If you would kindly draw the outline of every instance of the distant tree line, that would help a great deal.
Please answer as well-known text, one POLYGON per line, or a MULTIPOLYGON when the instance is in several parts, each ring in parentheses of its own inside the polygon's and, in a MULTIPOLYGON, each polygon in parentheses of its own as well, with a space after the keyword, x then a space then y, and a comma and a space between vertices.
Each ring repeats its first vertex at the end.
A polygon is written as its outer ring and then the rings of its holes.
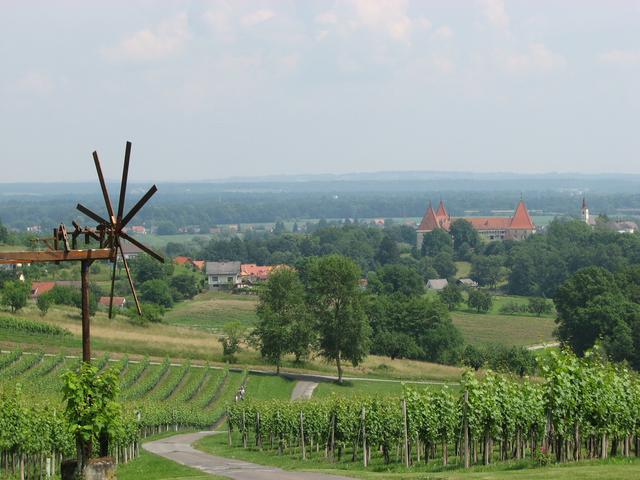
MULTIPOLYGON (((280 219, 291 220, 295 219, 348 218, 353 219, 374 218, 421 217, 434 194, 425 194, 423 190, 397 190, 392 195, 382 192, 368 191, 334 192, 327 190, 303 192, 261 192, 253 191, 237 192, 223 191, 212 193, 179 193, 160 190, 164 193, 138 213, 137 221, 158 227, 162 225, 164 232, 173 232, 175 227, 197 225, 205 230, 213 226, 224 224, 275 222, 280 219)), ((97 211, 102 211, 104 205, 100 195, 84 195, 80 198, 73 198, 69 195, 44 194, 40 196, 9 196, 0 199, 0 216, 9 227, 22 230, 31 225, 41 225, 45 232, 62 222, 70 223, 74 218, 86 224, 86 219, 80 216, 75 208, 77 201, 81 201, 97 211)), ((490 215, 493 210, 512 210, 521 191, 492 191, 440 191, 452 215, 463 216, 472 213, 478 215, 490 215)), ((579 199, 568 193, 551 193, 547 191, 532 192, 526 194, 528 208, 561 215, 579 215, 579 199)), ((640 196, 628 194, 592 194, 589 199, 592 213, 614 213, 619 208, 640 208, 640 196)))

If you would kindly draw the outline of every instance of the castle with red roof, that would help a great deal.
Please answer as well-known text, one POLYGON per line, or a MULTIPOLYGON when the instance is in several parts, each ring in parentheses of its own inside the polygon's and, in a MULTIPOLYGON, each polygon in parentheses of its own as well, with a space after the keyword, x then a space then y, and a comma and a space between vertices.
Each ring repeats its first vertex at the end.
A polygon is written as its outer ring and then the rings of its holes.
MULTIPOLYGON (((511 217, 470 217, 462 218, 472 225, 481 237, 489 241, 500 240, 521 240, 535 232, 536 227, 527 209, 525 202, 521 199, 511 217)), ((443 201, 441 200, 436 211, 430 204, 417 229, 417 248, 421 250, 424 234, 437 229, 449 231, 452 222, 456 220, 449 215, 443 201)))

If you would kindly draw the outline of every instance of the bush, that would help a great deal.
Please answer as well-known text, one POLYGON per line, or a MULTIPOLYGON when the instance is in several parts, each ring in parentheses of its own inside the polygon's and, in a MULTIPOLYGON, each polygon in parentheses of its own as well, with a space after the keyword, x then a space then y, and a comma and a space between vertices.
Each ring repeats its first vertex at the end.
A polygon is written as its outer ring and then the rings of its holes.
POLYGON ((232 322, 224 325, 223 330, 223 335, 219 338, 219 342, 223 345, 223 353, 224 359, 232 363, 236 361, 235 355, 240 349, 240 344, 243 338, 244 332, 244 327, 238 322, 232 322))
POLYGON ((45 294, 44 295, 40 295, 37 299, 36 303, 42 317, 46 315, 51 304, 51 300, 49 296, 45 294))
POLYGON ((0 329, 18 332, 44 334, 54 336, 70 336, 71 332, 60 327, 41 322, 24 319, 20 319, 13 317, 0 317, 0 329))
POLYGON ((165 310, 162 306, 155 304, 146 304, 144 303, 140 305, 142 313, 140 316, 135 306, 128 308, 127 315, 134 323, 143 325, 149 323, 160 323, 165 312, 165 310))
POLYGON ((16 280, 16 281, 6 281, 2 290, 2 304, 10 307, 11 311, 15 312, 26 306, 27 300, 31 290, 30 284, 16 280))
POLYGON ((468 294, 468 298, 467 302, 469 307, 475 309, 479 313, 486 313, 491 309, 493 302, 491 295, 487 292, 483 290, 479 289, 471 289, 468 294))
POLYGON ((526 313, 530 311, 528 305, 524 304, 513 301, 509 301, 503 305, 499 308, 500 313, 509 315, 519 313, 526 313))
POLYGON ((529 298, 529 303, 527 307, 528 311, 535 314, 539 317, 543 314, 549 314, 552 310, 552 306, 551 302, 544 298, 540 297, 529 298))

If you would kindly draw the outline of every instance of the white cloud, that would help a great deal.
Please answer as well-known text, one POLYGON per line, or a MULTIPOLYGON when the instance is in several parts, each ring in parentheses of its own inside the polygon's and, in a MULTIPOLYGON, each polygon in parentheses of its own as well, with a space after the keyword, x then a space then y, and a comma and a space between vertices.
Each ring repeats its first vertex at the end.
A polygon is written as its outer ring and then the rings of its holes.
POLYGON ((407 0, 350 0, 346 2, 337 2, 332 10, 325 11, 315 17, 315 22, 321 26, 322 30, 321 38, 325 38, 329 32, 328 28, 333 28, 342 34, 346 34, 360 30, 368 30, 399 42, 410 45, 412 32, 417 29, 427 29, 431 28, 431 22, 426 17, 411 18, 408 12, 409 4, 407 0))
POLYGON ((498 29, 507 30, 509 27, 510 20, 505 7, 504 0, 481 0, 481 5, 487 19, 492 26, 498 29))
POLYGON ((188 19, 186 13, 182 13, 161 23, 154 27, 141 30, 123 39, 117 46, 105 49, 104 54, 109 58, 117 60, 141 60, 145 61, 162 59, 180 52, 191 37, 188 24, 188 19))
POLYGON ((454 34, 451 28, 445 25, 445 26, 440 27, 433 32, 434 39, 435 38, 439 40, 448 40, 452 38, 454 34))
POLYGON ((547 72, 563 68, 566 64, 566 60, 562 55, 554 53, 541 43, 533 43, 529 45, 528 50, 524 53, 517 53, 508 55, 504 59, 503 64, 507 71, 514 73, 547 72))
POLYGON ((243 26, 247 27, 251 27, 269 20, 273 18, 275 14, 272 10, 262 9, 251 13, 242 17, 241 22, 243 26))
POLYGON ((598 56, 599 61, 603 63, 619 65, 625 66, 634 65, 640 65, 640 50, 613 50, 603 53, 598 56))
POLYGON ((227 42, 232 42, 235 38, 234 26, 231 17, 231 8, 226 4, 221 4, 218 8, 209 10, 204 13, 203 18, 206 24, 208 24, 215 35, 221 40, 227 42))

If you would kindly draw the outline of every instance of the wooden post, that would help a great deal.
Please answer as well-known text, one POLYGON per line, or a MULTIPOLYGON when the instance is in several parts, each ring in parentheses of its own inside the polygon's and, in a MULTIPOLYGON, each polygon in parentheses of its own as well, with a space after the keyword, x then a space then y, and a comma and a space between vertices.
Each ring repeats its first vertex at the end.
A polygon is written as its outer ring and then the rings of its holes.
POLYGON ((363 464, 365 468, 368 466, 368 452, 367 448, 366 429, 366 410, 364 406, 362 409, 362 427, 363 449, 363 464))
POLYGON ((404 436, 404 461, 405 467, 409 468, 409 452, 408 431, 407 410, 406 399, 403 399, 402 402, 403 424, 404 436))
POLYGON ((470 466, 469 438, 468 413, 467 411, 468 405, 468 390, 465 390, 464 396, 463 413, 463 436, 464 464, 464 468, 469 468, 470 466))
POLYGON ((82 325, 82 332, 83 362, 90 363, 91 359, 90 326, 89 297, 89 291, 88 272, 91 261, 83 260, 81 263, 81 275, 82 325))
POLYGON ((232 440, 231 425, 231 421, 230 416, 228 411, 228 409, 226 413, 227 417, 228 437, 228 446, 232 446, 232 440))
POLYGON ((306 460, 305 442, 304 433, 304 415, 302 411, 300 413, 300 438, 301 446, 302 460, 306 460))
POLYGON ((248 439, 246 423, 246 420, 245 411, 243 407, 242 418, 242 434, 243 448, 245 448, 246 449, 248 445, 247 444, 248 439))

